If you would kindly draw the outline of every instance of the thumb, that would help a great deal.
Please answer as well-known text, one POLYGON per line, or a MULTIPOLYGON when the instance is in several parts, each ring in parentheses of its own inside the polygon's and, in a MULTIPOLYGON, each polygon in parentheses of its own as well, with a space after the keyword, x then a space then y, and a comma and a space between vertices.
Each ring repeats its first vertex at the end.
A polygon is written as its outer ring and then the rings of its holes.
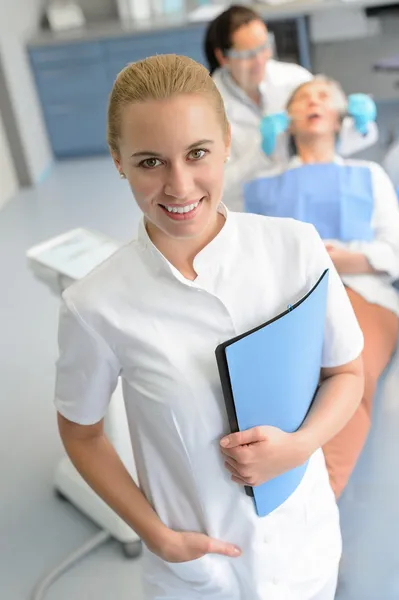
POLYGON ((221 439, 220 445, 224 448, 234 448, 240 446, 258 442, 265 441, 267 437, 262 427, 254 427, 246 430, 231 434, 221 439))
POLYGON ((232 544, 228 543, 212 538, 208 538, 208 547, 206 553, 209 554, 217 554, 232 557, 237 557, 241 555, 241 550, 236 546, 232 544))

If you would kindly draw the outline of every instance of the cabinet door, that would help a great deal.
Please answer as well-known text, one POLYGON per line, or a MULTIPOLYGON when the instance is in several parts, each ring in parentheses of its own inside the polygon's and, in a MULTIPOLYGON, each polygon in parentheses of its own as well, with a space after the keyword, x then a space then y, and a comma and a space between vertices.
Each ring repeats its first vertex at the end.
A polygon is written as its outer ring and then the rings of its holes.
POLYGON ((29 47, 29 54, 32 65, 36 69, 42 69, 46 67, 76 63, 77 64, 88 61, 94 62, 102 59, 102 48, 100 42, 91 41, 82 43, 71 43, 60 45, 52 45, 41 47, 29 47))
POLYGON ((108 83, 105 66, 102 61, 98 63, 92 63, 84 62, 83 64, 73 63, 67 63, 48 66, 38 70, 36 74, 36 80, 40 96, 45 104, 56 102, 75 101, 79 104, 83 100, 104 98, 108 91, 108 83))
POLYGON ((103 56, 103 50, 100 42, 73 43, 30 50, 30 57, 51 144, 56 157, 75 156, 108 151, 105 139, 106 123, 106 109, 109 87, 103 56))
POLYGON ((45 109, 45 118, 54 155, 59 158, 105 153, 109 152, 106 140, 106 102, 98 102, 97 104, 81 102, 80 104, 53 104, 45 109))

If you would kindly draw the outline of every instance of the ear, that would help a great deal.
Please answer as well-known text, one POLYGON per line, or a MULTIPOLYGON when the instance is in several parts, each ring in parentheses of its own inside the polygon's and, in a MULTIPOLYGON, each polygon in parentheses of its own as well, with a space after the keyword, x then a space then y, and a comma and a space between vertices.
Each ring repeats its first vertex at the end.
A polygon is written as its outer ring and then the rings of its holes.
POLYGON ((117 169, 120 174, 123 172, 120 159, 120 156, 113 152, 111 152, 111 156, 114 163, 117 169))
POLYGON ((228 130, 226 136, 226 148, 228 152, 228 154, 230 154, 231 146, 232 134, 231 129, 231 125, 229 122, 228 130))
POLYGON ((335 129, 335 133, 338 135, 340 134, 344 120, 346 115, 344 114, 339 114, 337 117, 335 129))
POLYGON ((221 67, 224 67, 228 62, 228 60, 224 55, 221 49, 217 48, 214 51, 214 52, 216 59, 221 67))

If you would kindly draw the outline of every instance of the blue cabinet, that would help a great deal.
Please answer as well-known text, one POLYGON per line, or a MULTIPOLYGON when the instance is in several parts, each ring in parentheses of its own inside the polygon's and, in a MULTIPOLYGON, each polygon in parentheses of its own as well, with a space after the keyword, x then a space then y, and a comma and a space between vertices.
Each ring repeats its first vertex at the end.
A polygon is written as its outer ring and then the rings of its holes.
POLYGON ((28 48, 31 63, 53 152, 57 158, 74 157, 108 152, 106 140, 106 113, 109 94, 118 72, 127 64, 154 54, 173 53, 185 55, 205 64, 202 49, 205 25, 201 24, 170 30, 154 31, 116 38, 75 43, 71 42, 62 45, 32 46, 28 48))
POLYGON ((112 84, 116 76, 127 64, 147 57, 156 54, 167 54, 172 53, 188 56, 205 65, 205 58, 202 51, 203 39, 205 32, 205 26, 197 26, 179 30, 167 31, 163 31, 149 35, 145 35, 116 40, 109 40, 104 43, 104 52, 108 75, 112 84))

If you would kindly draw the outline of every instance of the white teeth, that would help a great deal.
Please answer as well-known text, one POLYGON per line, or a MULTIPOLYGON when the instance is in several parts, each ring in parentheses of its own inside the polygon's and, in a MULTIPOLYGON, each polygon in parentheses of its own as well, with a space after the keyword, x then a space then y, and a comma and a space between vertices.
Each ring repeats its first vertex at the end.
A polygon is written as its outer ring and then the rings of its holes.
POLYGON ((165 208, 166 208, 168 212, 173 213, 185 214, 190 212, 197 208, 199 204, 199 200, 198 202, 182 207, 170 207, 166 206, 165 208))

